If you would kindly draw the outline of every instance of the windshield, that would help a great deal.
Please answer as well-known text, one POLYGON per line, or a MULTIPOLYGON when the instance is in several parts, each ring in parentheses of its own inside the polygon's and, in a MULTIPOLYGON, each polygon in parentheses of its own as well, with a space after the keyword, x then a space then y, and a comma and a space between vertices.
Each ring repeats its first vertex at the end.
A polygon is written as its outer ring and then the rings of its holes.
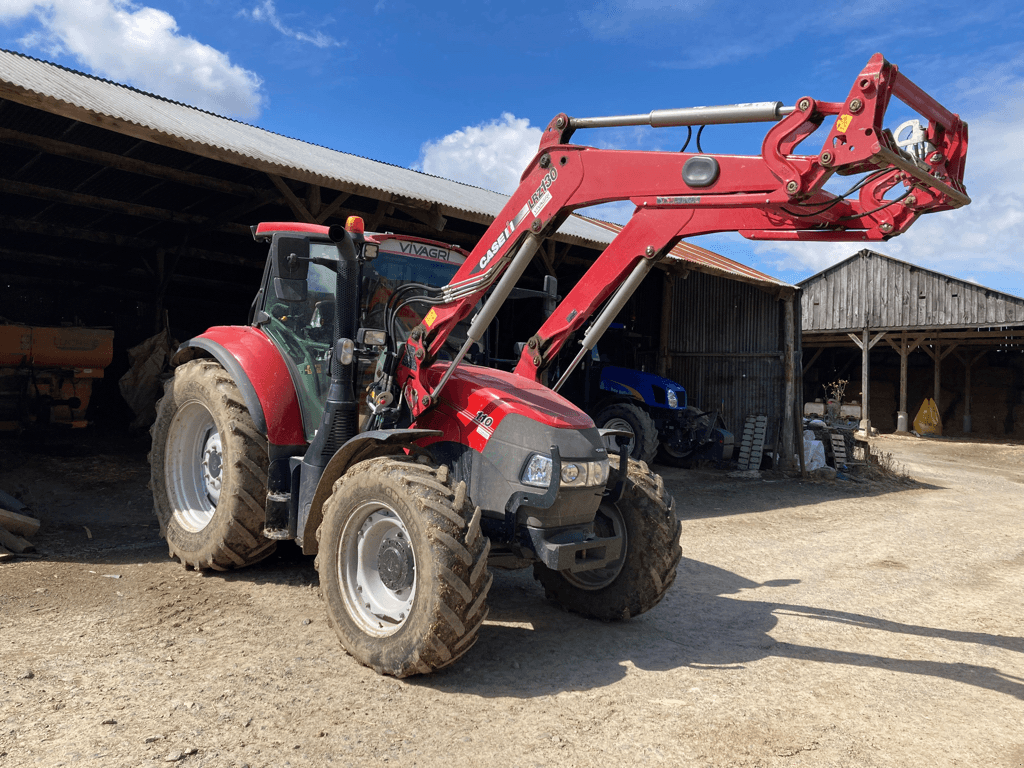
MULTIPOLYGON (((420 323, 432 305, 426 300, 417 300, 417 296, 425 297, 427 292, 423 289, 411 290, 401 298, 391 328, 385 327, 385 307, 397 287, 410 283, 418 283, 435 288, 446 286, 461 266, 456 263, 383 252, 371 263, 373 276, 368 293, 366 326, 370 327, 383 328, 390 334, 394 334, 396 343, 404 342, 413 328, 420 323)), ((462 321, 453 329, 444 346, 438 353, 438 359, 451 360, 467 339, 469 321, 462 321)))

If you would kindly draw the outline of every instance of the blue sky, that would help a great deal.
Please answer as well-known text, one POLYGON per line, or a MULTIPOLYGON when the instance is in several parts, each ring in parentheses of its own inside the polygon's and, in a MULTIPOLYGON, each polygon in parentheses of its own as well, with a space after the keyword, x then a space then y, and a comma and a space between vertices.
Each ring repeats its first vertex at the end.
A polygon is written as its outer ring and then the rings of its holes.
MULTIPOLYGON (((510 193, 549 119, 562 110, 573 116, 637 113, 671 107, 776 100, 791 104, 803 96, 842 101, 859 71, 876 50, 969 123, 971 139, 966 178, 972 206, 923 218, 905 234, 876 248, 883 253, 1024 297, 1024 33, 1024 7, 1010 2, 903 4, 880 2, 770 4, 705 0, 607 0, 595 3, 504 4, 480 1, 421 4, 390 0, 357 3, 275 0, 0 0, 0 45, 188 103, 308 142, 510 193)), ((713 236, 695 242, 793 283, 855 252, 855 245, 752 243, 735 236, 713 236)), ((679 149, 686 129, 630 129, 577 132, 575 142, 618 148, 679 149)), ((708 127, 701 141, 706 152, 757 153, 767 125, 708 127)), ((911 115, 894 103, 886 122, 893 128, 911 115)), ((602 213, 619 220, 629 215, 620 207, 602 213)))

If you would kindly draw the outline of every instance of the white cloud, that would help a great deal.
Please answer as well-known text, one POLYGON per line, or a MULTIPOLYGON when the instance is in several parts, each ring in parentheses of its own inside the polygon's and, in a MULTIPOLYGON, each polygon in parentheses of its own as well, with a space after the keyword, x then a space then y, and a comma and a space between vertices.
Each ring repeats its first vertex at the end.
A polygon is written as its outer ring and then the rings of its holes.
POLYGON ((4 0, 0 13, 0 20, 13 21, 33 15, 40 25, 18 41, 28 49, 36 48, 53 57, 67 54, 92 73, 211 111, 243 118, 257 117, 265 99, 260 90, 262 81, 256 74, 232 63, 227 54, 180 33, 174 17, 159 9, 136 5, 126 0, 12 0, 4 0))
POLYGON ((278 16, 274 0, 266 0, 250 11, 241 10, 240 15, 251 18, 256 21, 266 21, 275 29, 282 34, 302 42, 307 42, 317 47, 323 48, 341 46, 342 43, 319 31, 309 34, 294 29, 285 25, 278 16))
POLYGON ((532 126, 527 118, 517 118, 509 113, 503 113, 500 119, 460 129, 436 141, 422 144, 419 161, 412 167, 427 173, 491 190, 511 194, 517 188, 522 172, 537 152, 543 130, 532 126))

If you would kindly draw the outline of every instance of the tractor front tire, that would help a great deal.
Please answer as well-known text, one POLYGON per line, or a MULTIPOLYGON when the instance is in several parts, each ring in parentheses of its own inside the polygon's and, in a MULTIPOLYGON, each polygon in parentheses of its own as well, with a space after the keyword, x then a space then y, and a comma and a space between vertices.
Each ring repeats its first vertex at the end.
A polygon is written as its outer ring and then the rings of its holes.
POLYGON ((171 555, 195 569, 227 570, 256 563, 273 553, 276 543, 262 536, 268 465, 266 441, 257 430, 234 381, 217 362, 201 358, 178 366, 157 406, 157 418, 151 430, 152 446, 149 458, 155 511, 171 555))
POLYGON ((624 534, 623 551, 619 558, 602 568, 574 573, 556 571, 535 563, 534 576, 544 587, 548 599, 568 610, 593 618, 604 620, 624 620, 648 611, 660 601, 674 581, 681 556, 679 522, 676 518, 674 500, 666 490, 661 477, 651 472, 645 463, 630 460, 622 495, 617 503, 606 502, 600 507, 595 527, 598 535, 624 534))
POLYGON ((429 673, 452 664, 471 648, 487 615, 486 598, 492 579, 486 567, 490 543, 480 530, 480 510, 472 510, 467 503, 465 482, 454 483, 446 466, 437 467, 404 457, 376 457, 353 466, 338 480, 324 505, 323 520, 318 530, 319 552, 316 562, 329 619, 345 650, 361 663, 380 673, 400 678, 429 673))
MULTIPOLYGON (((628 456, 638 461, 650 462, 657 452, 659 441, 658 433, 653 419, 647 411, 630 403, 614 403, 602 409, 594 418, 596 426, 600 429, 610 428, 630 432, 633 436, 628 456)), ((611 453, 618 454, 618 448, 614 438, 608 438, 608 448, 611 453)))

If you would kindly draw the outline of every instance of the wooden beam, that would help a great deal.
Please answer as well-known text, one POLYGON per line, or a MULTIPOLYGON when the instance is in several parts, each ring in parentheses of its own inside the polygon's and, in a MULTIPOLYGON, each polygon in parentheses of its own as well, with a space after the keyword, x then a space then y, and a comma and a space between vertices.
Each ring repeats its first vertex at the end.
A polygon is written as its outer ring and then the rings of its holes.
POLYGON ((319 185, 315 184, 307 184, 306 207, 316 220, 322 207, 321 194, 321 189, 319 185))
POLYGON ((113 153, 12 130, 8 128, 0 128, 0 142, 57 156, 86 162, 144 176, 156 178, 233 195, 248 197, 255 193, 255 189, 250 186, 227 181, 209 176, 136 159, 113 153))
MULTIPOLYGON (((153 252, 164 246, 159 241, 133 236, 18 219, 0 214, 0 230, 4 229, 51 238, 57 237, 94 243, 128 249, 153 252)), ((254 266, 253 261, 234 254, 227 254, 193 247, 189 247, 185 253, 188 257, 242 266, 254 266)))
POLYGON ((372 231, 379 231, 381 223, 389 213, 392 206, 388 201, 383 200, 379 200, 375 210, 366 221, 367 228, 372 231))
POLYGON ((803 366, 802 373, 804 375, 806 375, 808 371, 813 364, 823 352, 825 348, 823 347, 818 347, 815 352, 805 366, 803 366))
POLYGON ((352 195, 348 193, 340 193, 331 203, 321 209, 316 216, 316 224, 323 224, 338 211, 341 207, 352 195))
MULTIPOLYGON (((137 217, 185 225, 192 224, 203 225, 211 222, 208 217, 164 209, 145 205, 61 190, 7 179, 0 179, 0 192, 45 200, 51 202, 83 207, 106 212, 115 212, 137 217)), ((245 225, 226 223, 216 225, 215 229, 241 234, 249 232, 245 225)))
POLYGON ((545 241, 539 251, 542 260, 547 270, 549 275, 557 277, 554 266, 555 252, 555 244, 551 241, 545 241))
POLYGON ((869 340, 868 340, 866 335, 863 341, 855 335, 851 333, 846 334, 854 343, 858 348, 863 349, 866 342, 868 350, 873 349, 875 345, 885 337, 887 331, 882 331, 869 340))
POLYGON ((439 207, 436 203, 425 209, 419 206, 410 206, 393 201, 393 209, 397 210, 418 221, 431 227, 439 232, 444 230, 448 220, 439 212, 439 207))
POLYGON ((267 175, 275 186, 280 192, 284 200, 295 215, 305 223, 316 224, 316 219, 299 199, 282 178, 275 174, 267 173, 267 175))

